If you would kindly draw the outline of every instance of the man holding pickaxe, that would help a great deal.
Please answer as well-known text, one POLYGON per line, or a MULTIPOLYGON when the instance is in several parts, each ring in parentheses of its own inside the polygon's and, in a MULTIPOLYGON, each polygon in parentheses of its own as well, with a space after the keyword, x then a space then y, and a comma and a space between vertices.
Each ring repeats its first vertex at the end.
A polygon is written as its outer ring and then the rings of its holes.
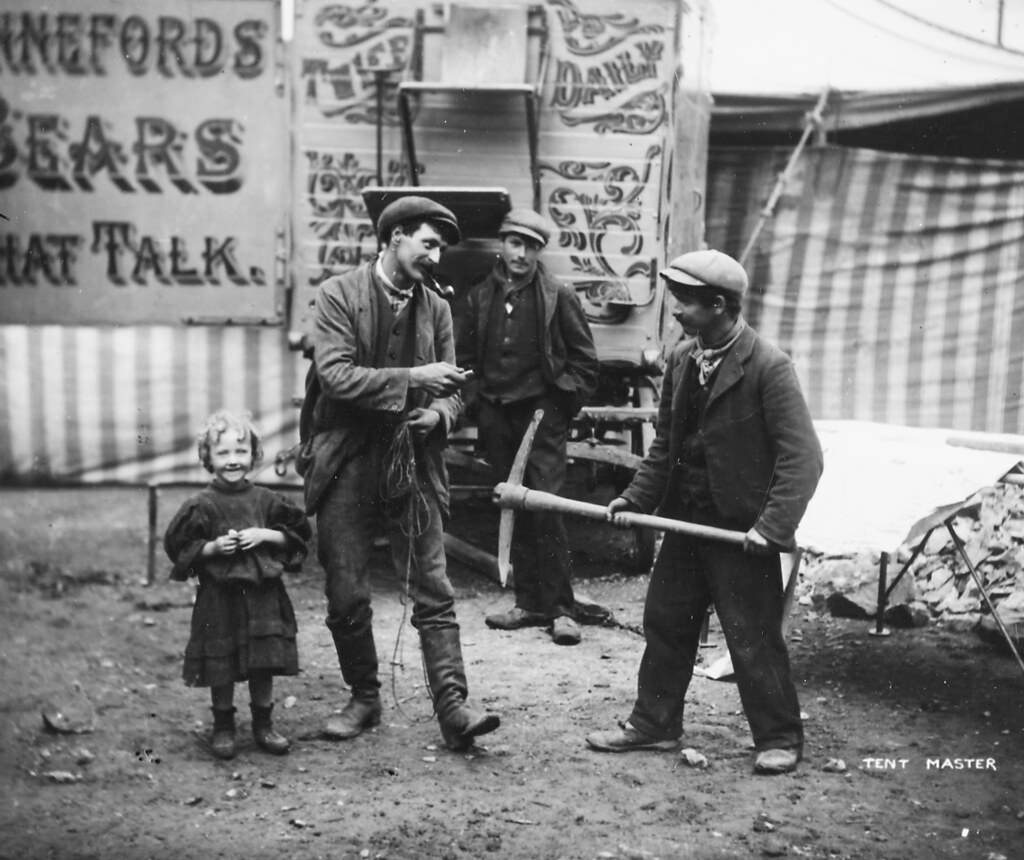
POLYGON ((676 315, 687 337, 671 352, 664 376, 655 440, 629 487, 608 505, 607 516, 614 522, 627 512, 658 512, 672 518, 741 533, 739 544, 668 531, 651 575, 644 611, 645 651, 639 668, 638 694, 630 717, 616 730, 593 732, 585 740, 598 751, 673 750, 680 746, 685 697, 698 650, 701 627, 708 606, 715 605, 732 658, 741 699, 756 746, 756 773, 777 774, 794 770, 802 755, 803 729, 782 629, 783 593, 779 554, 795 548, 795 531, 816 488, 823 466, 822 451, 790 359, 747 325, 740 313, 749 278, 740 263, 719 251, 701 250, 678 256, 660 275, 676 301, 676 315))

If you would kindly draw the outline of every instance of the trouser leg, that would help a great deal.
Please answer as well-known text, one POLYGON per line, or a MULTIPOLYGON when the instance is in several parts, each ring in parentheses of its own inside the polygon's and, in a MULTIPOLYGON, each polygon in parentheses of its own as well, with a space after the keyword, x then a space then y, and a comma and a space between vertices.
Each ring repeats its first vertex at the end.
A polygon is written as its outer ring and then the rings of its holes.
MULTIPOLYGON (((488 459, 499 482, 507 480, 515 457, 536 408, 544 409, 544 417, 537 429, 523 476, 523 485, 529 488, 557 494, 563 486, 566 468, 566 449, 569 419, 557 398, 544 397, 500 407, 483 400, 480 411, 479 428, 488 459)), ((574 603, 571 560, 564 520, 560 514, 518 511, 512 549, 516 606, 551 617, 571 613, 574 603)))
POLYGON ((710 569, 714 603, 730 652, 739 692, 757 750, 776 748, 803 749, 803 730, 797 694, 792 679, 788 654, 782 631, 783 594, 779 556, 756 556, 725 544, 708 542, 702 551, 710 569))
POLYGON ((652 572, 644 609, 644 632, 646 644, 638 675, 638 694, 629 722, 644 734, 660 739, 675 739, 681 736, 685 696, 691 679, 699 645, 700 630, 711 597, 704 573, 700 568, 693 541, 678 534, 667 534, 652 572))
POLYGON ((375 493, 376 484, 367 480, 367 458, 358 458, 348 464, 325 495, 317 515, 318 539, 318 556, 326 575, 325 590, 327 601, 326 625, 332 634, 342 675, 355 699, 374 700, 379 696, 378 661, 372 626, 371 590, 368 569, 376 506, 375 493))
POLYGON ((461 647, 460 632, 454 609, 454 591, 447 576, 443 539, 443 522, 440 508, 433 496, 427 493, 424 529, 410 539, 398 523, 392 523, 389 530, 394 565, 400 577, 408 583, 409 595, 413 603, 412 624, 418 630, 428 682, 436 714, 446 743, 451 749, 462 750, 472 745, 473 737, 495 730, 500 722, 496 715, 477 713, 466 704, 468 689, 461 647))

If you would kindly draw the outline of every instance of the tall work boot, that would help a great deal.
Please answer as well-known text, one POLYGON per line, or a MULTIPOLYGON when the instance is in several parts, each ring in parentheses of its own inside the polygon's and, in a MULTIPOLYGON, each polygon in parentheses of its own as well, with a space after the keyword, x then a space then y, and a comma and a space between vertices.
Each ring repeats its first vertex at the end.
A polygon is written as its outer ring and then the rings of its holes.
POLYGON ((323 731, 327 738, 335 740, 345 740, 357 737, 364 729, 379 725, 382 711, 379 689, 377 654, 371 625, 367 623, 355 629, 330 627, 333 637, 343 678, 350 688, 351 696, 341 713, 330 717, 323 731))
POLYGON ((420 637, 429 685, 442 735, 448 748, 455 751, 464 751, 472 746, 475 737, 494 731, 500 724, 500 718, 495 714, 478 712, 466 704, 467 687, 458 626, 421 630, 420 637))

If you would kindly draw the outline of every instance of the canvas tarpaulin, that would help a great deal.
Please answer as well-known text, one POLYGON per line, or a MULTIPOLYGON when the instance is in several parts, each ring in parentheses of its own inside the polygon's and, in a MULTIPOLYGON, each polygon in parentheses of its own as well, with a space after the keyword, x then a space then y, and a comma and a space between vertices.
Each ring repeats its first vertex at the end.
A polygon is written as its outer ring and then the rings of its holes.
MULTIPOLYGON (((1021 388, 1024 383, 1024 280, 1021 269, 1024 246, 1024 163, 913 156, 826 146, 806 151, 746 265, 753 281, 745 310, 754 327, 793 355, 814 416, 820 419, 850 419, 908 426, 946 428, 1024 434, 1021 388)), ((739 255, 790 152, 784 148, 736 148, 712 149, 708 182, 708 245, 739 255)))
MULTIPOLYGON (((827 106, 821 128, 828 133, 938 116, 979 108, 999 106, 1004 103, 1024 99, 1024 83, 1013 81, 988 85, 935 89, 868 91, 829 91, 827 106)), ((713 130, 717 134, 785 132, 802 131, 807 116, 820 96, 820 92, 803 95, 777 95, 716 93, 713 111, 713 130)))

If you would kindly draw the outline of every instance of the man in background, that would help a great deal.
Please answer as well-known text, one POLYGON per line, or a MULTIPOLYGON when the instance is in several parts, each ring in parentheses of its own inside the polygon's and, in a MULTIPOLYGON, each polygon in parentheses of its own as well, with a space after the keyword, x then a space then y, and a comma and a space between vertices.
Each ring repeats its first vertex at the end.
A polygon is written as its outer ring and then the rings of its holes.
MULTIPOLYGON (((551 237, 551 224, 531 209, 519 208, 509 211, 499 229, 500 251, 493 270, 469 291, 456 336, 459 364, 475 372, 476 410, 479 439, 498 480, 506 480, 520 443, 536 409, 544 410, 523 475, 525 487, 558 494, 565 480, 568 432, 571 420, 597 387, 598 362, 591 332, 575 290, 553 279, 538 258, 551 237)), ((486 617, 488 627, 509 631, 534 626, 549 627, 555 643, 565 645, 578 644, 582 636, 573 615, 572 568, 565 525, 560 514, 519 511, 512 553, 515 604, 510 610, 486 617)))

